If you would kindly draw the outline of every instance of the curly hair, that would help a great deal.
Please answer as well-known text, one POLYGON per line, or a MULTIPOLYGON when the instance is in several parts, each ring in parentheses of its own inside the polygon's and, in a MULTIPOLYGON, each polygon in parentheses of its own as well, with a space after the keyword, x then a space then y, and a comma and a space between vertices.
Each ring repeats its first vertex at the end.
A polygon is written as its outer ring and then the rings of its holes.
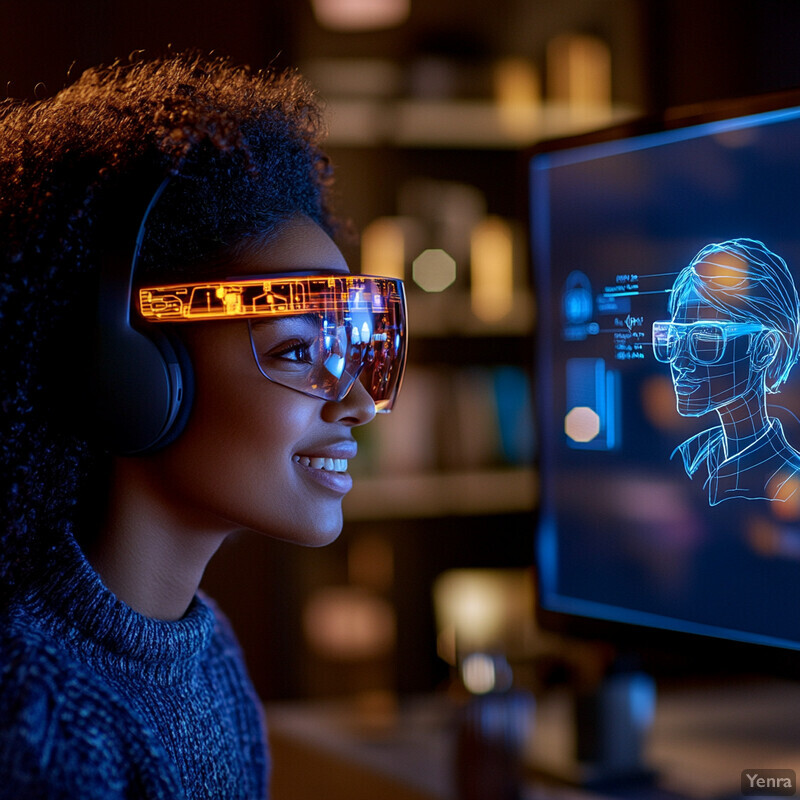
POLYGON ((310 89, 295 72, 254 71, 217 57, 185 52, 161 58, 92 69, 53 97, 30 103, 11 100, 0 103, 0 241, 0 338, 5 352, 0 363, 0 452, 0 480, 3 554, 0 560, 0 597, 10 591, 54 549, 63 536, 76 534, 86 506, 96 503, 107 457, 69 418, 86 399, 80 393, 95 313, 96 283, 104 250, 118 240, 127 241, 140 220, 145 201, 168 175, 176 176, 151 214, 139 268, 153 279, 200 273, 217 265, 250 237, 266 237, 280 220, 303 212, 332 234, 336 225, 330 209, 331 166, 321 147, 324 134, 319 107, 310 89))

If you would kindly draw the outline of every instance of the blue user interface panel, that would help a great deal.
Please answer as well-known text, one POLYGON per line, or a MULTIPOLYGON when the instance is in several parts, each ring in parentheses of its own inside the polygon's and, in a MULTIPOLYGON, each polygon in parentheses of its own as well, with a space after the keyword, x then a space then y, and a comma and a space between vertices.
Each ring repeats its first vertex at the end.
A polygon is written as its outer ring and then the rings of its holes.
POLYGON ((800 649, 800 282, 800 109, 786 109, 610 141, 540 152, 530 159, 531 231, 538 302, 537 402, 542 490, 537 552, 542 607, 558 612, 800 649))

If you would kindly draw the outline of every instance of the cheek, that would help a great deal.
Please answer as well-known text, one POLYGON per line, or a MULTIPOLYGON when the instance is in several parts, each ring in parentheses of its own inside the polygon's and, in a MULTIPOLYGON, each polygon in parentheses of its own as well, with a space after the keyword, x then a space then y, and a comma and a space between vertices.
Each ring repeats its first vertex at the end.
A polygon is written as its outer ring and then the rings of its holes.
POLYGON ((286 456, 294 426, 299 425, 297 404, 289 402, 288 391, 280 393, 259 374, 250 352, 246 328, 239 326, 235 328, 220 326, 216 329, 200 330, 189 341, 195 380, 195 390, 191 414, 185 431, 164 453, 164 473, 169 483, 191 503, 234 520, 234 514, 253 505, 253 498, 264 492, 258 486, 286 456))
POLYGON ((279 402, 284 399, 259 375, 257 380, 223 381, 205 381, 199 377, 194 407, 187 429, 175 444, 173 456, 173 473, 190 476, 192 492, 203 502, 215 501, 217 505, 226 506, 228 514, 238 513, 252 506, 255 498, 263 495, 270 478, 278 479, 291 460, 293 442, 298 429, 302 426, 301 414, 290 402, 279 402))
POLYGON ((195 343, 193 355, 196 388, 193 408, 186 430, 160 457, 166 500, 184 514, 188 511, 198 523, 219 530, 251 529, 277 538, 313 545, 324 544, 337 536, 341 529, 341 500, 319 495, 300 476, 291 456, 324 434, 320 401, 267 381, 256 368, 245 332, 245 347, 238 341, 202 342, 195 343))

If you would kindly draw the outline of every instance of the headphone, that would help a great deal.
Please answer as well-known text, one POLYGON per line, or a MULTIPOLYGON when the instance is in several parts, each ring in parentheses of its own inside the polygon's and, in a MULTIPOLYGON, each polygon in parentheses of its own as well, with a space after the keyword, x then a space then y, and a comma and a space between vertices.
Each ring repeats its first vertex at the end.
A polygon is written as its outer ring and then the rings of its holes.
POLYGON ((171 179, 166 177, 149 200, 139 225, 132 254, 109 254, 101 266, 95 341, 94 370, 96 413, 93 426, 99 433, 105 448, 116 455, 143 455, 161 449, 175 440, 183 431, 191 410, 193 395, 193 377, 190 359, 182 342, 164 326, 148 326, 146 333, 131 324, 134 279, 149 216, 171 179))

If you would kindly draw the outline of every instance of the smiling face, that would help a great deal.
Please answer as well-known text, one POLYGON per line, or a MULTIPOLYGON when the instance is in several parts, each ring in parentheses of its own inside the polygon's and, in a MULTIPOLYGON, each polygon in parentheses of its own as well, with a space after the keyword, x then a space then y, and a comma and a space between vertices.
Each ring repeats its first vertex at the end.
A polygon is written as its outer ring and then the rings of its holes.
MULTIPOLYGON (((359 381, 340 403, 314 398, 266 379, 259 371, 252 352, 247 321, 198 322, 180 327, 190 355, 195 375, 195 401, 187 427, 175 443, 152 457, 171 510, 205 530, 250 529, 278 538, 312 546, 324 545, 337 537, 342 527, 342 499, 352 486, 346 463, 357 454, 352 428, 370 421, 375 413, 374 403, 359 381)), ((349 272, 341 252, 322 229, 304 216, 289 219, 268 242, 252 245, 227 267, 231 276, 316 271, 349 272)), ((262 327, 262 346, 285 360, 289 370, 298 357, 297 321, 289 319, 262 327)))
MULTIPOLYGON (((763 382, 763 375, 753 367, 750 355, 751 345, 751 335, 731 335, 726 344, 720 360, 712 364, 700 363, 691 356, 684 343, 679 349, 677 356, 671 363, 671 373, 677 401, 677 411, 684 416, 700 416, 724 406, 729 406, 754 390, 759 379, 763 382)), ((678 323, 694 323, 700 321, 734 322, 731 316, 711 306, 692 288, 686 292, 674 310, 672 321, 678 323)))

